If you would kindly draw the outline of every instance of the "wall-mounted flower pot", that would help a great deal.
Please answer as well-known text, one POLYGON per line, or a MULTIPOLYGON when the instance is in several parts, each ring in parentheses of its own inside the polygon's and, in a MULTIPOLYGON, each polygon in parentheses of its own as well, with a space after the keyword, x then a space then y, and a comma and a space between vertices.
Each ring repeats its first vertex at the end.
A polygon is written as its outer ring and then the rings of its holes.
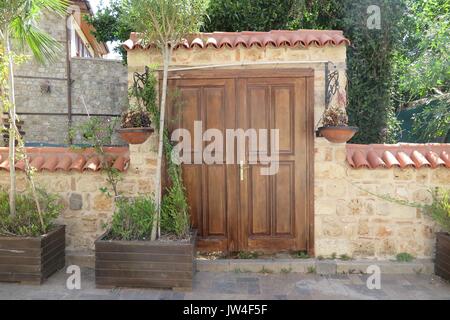
POLYGON ((101 236, 95 243, 95 276, 96 286, 100 288, 125 287, 158 288, 175 288, 192 289, 193 278, 195 271, 195 265, 196 243, 197 231, 192 231, 190 241, 129 241, 105 240, 107 233, 101 236))
POLYGON ((121 138, 125 141, 130 144, 141 144, 145 142, 154 131, 152 128, 148 127, 144 127, 140 128, 121 128, 116 130, 119 134, 121 138))
POLYGON ((40 284, 58 270, 62 269, 65 265, 65 226, 58 226, 46 235, 35 237, 30 237, 0 236, 0 282, 18 282, 26 284, 40 284))
POLYGON ((326 127, 322 127, 318 128, 318 132, 319 136, 325 137, 329 142, 336 143, 345 143, 349 141, 358 131, 358 127, 344 126, 324 126, 326 127))
POLYGON ((448 233, 440 232, 436 234, 436 248, 435 269, 435 273, 439 276, 449 281, 450 281, 450 234, 448 233))

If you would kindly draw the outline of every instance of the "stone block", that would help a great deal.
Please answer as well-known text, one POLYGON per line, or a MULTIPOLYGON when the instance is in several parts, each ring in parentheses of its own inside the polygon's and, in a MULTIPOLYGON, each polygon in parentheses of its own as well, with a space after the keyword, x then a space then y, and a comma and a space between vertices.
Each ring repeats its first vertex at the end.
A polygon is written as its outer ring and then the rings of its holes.
POLYGON ((81 210, 83 206, 83 198, 81 194, 77 193, 71 193, 69 197, 69 206, 70 210, 81 210))

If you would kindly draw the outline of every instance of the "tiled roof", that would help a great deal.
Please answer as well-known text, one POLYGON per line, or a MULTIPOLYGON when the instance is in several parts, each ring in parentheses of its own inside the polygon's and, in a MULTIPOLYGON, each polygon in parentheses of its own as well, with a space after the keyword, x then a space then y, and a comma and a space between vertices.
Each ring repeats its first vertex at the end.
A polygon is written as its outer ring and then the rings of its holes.
POLYGON ((364 167, 373 169, 378 168, 387 168, 398 167, 403 168, 410 167, 414 167, 418 169, 424 167, 429 167, 433 168, 442 167, 450 168, 450 144, 415 144, 402 143, 393 145, 385 144, 376 144, 368 145, 346 144, 347 152, 347 162, 354 168, 360 168, 364 167))
MULTIPOLYGON (((289 47, 307 47, 311 45, 319 47, 323 47, 328 45, 335 46, 343 44, 346 45, 350 44, 350 41, 344 37, 342 31, 332 30, 297 30, 293 31, 281 30, 275 30, 268 32, 224 32, 202 33, 189 37, 177 45, 175 49, 180 48, 190 49, 195 48, 224 48, 235 48, 241 45, 246 48, 255 47, 265 47, 270 45, 276 47, 286 46, 289 47)), ((132 32, 129 40, 125 41, 123 45, 128 51, 136 48, 147 48, 151 45, 144 45, 140 39, 139 34, 132 32)))
MULTIPOLYGON (((93 149, 75 150, 75 149, 55 147, 43 147, 41 148, 27 147, 27 154, 29 158, 30 165, 38 171, 76 171, 80 172, 87 171, 99 171, 101 168, 101 161, 93 149)), ((112 163, 113 167, 122 172, 128 168, 129 160, 129 151, 127 147, 106 147, 105 149, 108 159, 112 163)), ((9 170, 8 148, 1 147, 0 150, 0 170, 9 170)), ((25 164, 22 159, 15 164, 16 169, 20 171, 24 170, 25 164)))

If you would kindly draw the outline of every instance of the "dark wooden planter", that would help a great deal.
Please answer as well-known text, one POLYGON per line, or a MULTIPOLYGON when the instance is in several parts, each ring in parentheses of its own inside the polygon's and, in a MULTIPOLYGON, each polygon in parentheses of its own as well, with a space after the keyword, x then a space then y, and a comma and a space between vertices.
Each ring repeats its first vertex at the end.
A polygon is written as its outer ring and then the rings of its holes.
POLYGON ((116 130, 119 134, 121 138, 125 141, 130 144, 141 144, 145 142, 153 132, 155 130, 149 127, 144 127, 142 128, 121 128, 116 130))
POLYGON ((45 235, 38 237, 0 237, 0 281, 5 282, 17 282, 29 284, 40 284, 58 270, 62 269, 65 265, 65 226, 58 226, 53 230, 45 235))
POLYGON ((436 234, 436 250, 435 269, 435 273, 439 276, 449 281, 450 281, 450 234, 442 232, 436 234))
POLYGON ((358 128, 356 127, 344 126, 324 126, 326 127, 322 127, 318 128, 319 137, 320 136, 325 137, 329 142, 336 143, 343 143, 347 142, 358 132, 358 128))
POLYGON ((95 243, 95 257, 96 255, 95 268, 96 284, 98 288, 125 287, 164 288, 176 288, 186 290, 192 290, 193 276, 195 272, 195 265, 196 243, 197 232, 193 230, 190 242, 132 241, 103 240, 106 234, 102 235, 95 243))

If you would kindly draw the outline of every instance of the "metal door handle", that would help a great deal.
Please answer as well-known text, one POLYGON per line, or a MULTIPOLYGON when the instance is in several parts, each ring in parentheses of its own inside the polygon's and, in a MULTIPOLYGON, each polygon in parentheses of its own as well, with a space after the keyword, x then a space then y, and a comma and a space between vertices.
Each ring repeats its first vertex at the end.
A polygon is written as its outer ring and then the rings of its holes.
POLYGON ((246 165, 244 165, 244 161, 241 160, 240 163, 240 180, 243 181, 244 181, 244 169, 246 169, 250 166, 246 165))

